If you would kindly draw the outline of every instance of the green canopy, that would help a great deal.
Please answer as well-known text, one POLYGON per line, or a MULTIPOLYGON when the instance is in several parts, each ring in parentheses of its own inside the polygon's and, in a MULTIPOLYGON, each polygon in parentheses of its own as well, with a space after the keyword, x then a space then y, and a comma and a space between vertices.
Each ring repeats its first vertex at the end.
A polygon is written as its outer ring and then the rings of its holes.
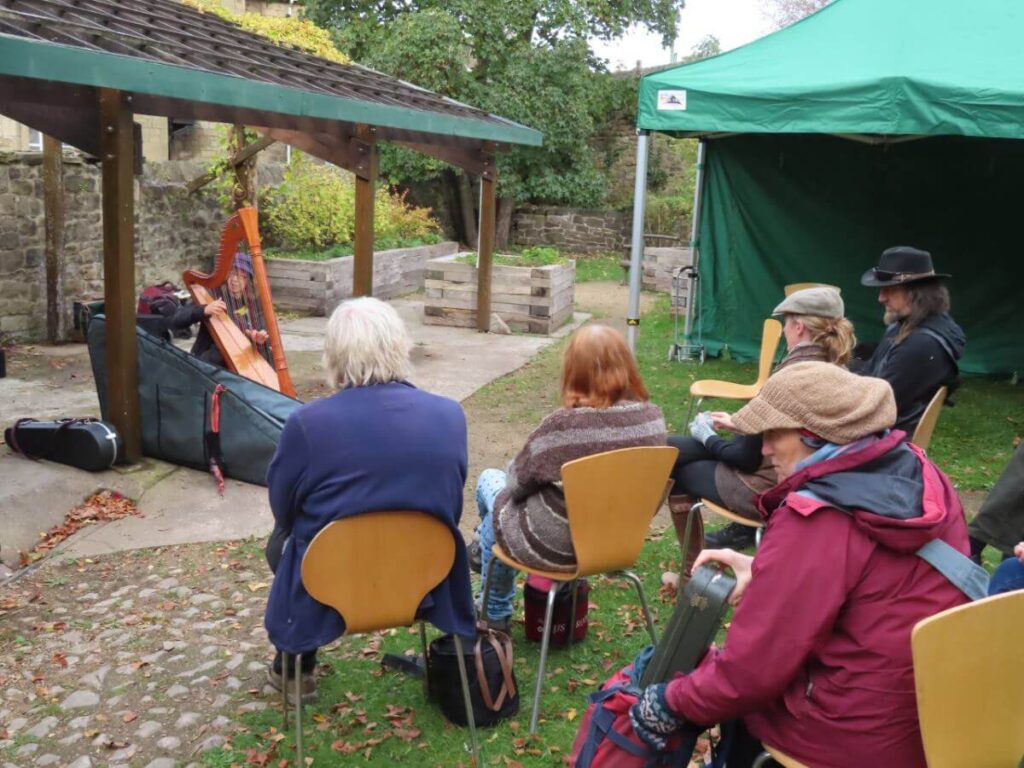
POLYGON ((726 54, 645 76, 640 85, 638 128, 684 134, 723 132, 924 135, 959 135, 1020 138, 1024 132, 1021 119, 1024 108, 1024 3, 1017 0, 837 0, 824 9, 787 28, 726 54))
POLYGON ((951 273, 952 313, 969 337, 961 369, 973 373, 1024 372, 1024 340, 1018 306, 1024 274, 1018 213, 1024 153, 1024 134, 1024 1, 986 0, 971 4, 940 0, 838 0, 793 26, 721 56, 649 75, 641 80, 638 128, 681 136, 702 136, 707 142, 696 243, 699 247, 699 314, 695 325, 712 354, 726 346, 740 359, 756 357, 763 319, 781 298, 784 284, 819 281, 839 286, 860 340, 875 341, 884 331, 876 291, 859 286, 859 277, 889 245, 914 245, 932 251, 938 271, 951 273))

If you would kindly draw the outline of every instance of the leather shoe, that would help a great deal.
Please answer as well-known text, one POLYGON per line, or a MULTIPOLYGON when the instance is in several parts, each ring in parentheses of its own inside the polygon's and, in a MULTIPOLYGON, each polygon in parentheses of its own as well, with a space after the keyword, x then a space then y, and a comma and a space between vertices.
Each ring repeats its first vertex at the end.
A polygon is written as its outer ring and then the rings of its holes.
POLYGON ((755 528, 737 523, 730 523, 720 530, 707 533, 705 537, 705 547, 709 549, 731 548, 737 550, 745 549, 755 545, 755 528))

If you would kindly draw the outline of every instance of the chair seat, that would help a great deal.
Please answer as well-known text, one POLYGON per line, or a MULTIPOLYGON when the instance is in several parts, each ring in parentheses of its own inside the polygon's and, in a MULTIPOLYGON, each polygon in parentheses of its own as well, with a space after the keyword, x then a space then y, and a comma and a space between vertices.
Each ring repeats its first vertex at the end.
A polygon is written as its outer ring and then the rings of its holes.
POLYGON ((493 555, 507 565, 519 571, 560 582, 567 582, 580 577, 590 575, 581 573, 577 570, 573 572, 557 571, 551 571, 530 567, 516 560, 506 552, 496 543, 492 548, 493 555))
POLYGON ((690 387, 690 397, 750 400, 757 396, 761 388, 761 384, 747 385, 718 380, 697 380, 690 387))
POLYGON ((763 521, 757 520, 742 516, 710 501, 706 499, 701 499, 703 506, 709 511, 717 515, 739 524, 753 528, 760 528, 764 526, 763 521))
POLYGON ((764 749, 774 760, 786 768, 809 768, 806 765, 794 759, 789 757, 774 747, 764 744, 764 749))

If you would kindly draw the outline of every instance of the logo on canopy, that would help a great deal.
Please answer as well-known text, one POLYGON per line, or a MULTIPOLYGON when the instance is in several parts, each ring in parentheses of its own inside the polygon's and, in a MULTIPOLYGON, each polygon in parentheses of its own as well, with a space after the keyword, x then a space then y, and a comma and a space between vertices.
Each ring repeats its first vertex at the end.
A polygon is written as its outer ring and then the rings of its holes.
POLYGON ((687 108, 687 90, 658 90, 658 111, 685 111, 687 108))

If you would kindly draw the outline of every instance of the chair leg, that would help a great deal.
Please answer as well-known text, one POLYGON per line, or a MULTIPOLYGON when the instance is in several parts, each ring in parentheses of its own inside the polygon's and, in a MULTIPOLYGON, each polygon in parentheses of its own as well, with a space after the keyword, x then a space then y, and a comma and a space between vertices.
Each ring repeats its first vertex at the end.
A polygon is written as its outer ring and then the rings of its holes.
POLYGON ((529 733, 533 735, 538 731, 540 701, 544 679, 544 674, 549 646, 555 598, 558 582, 553 581, 549 589, 545 614, 545 620, 543 630, 540 656, 534 693, 534 698, 531 716, 529 733))
POLYGON ((691 398, 689 404, 685 419, 683 423, 685 428, 687 429, 695 411, 698 412, 704 398, 703 397, 699 397, 695 400, 691 398))
POLYGON ((487 572, 484 576, 484 580, 481 607, 481 617, 485 622, 488 617, 488 602, 490 590, 491 580, 497 558, 492 556, 488 566, 487 572))
POLYGON ((429 699, 430 694, 429 681, 430 674, 429 663, 429 654, 426 635, 425 622, 420 621, 420 636, 421 640, 424 664, 423 671, 423 685, 425 698, 429 699))
POLYGON ((573 579, 570 584, 571 594, 571 608, 567 624, 567 648, 571 649, 573 642, 573 638, 575 627, 578 596, 578 579, 573 579))
MULTIPOLYGON (((476 730, 475 720, 469 687, 468 677, 463 650, 462 639, 457 635, 453 635, 454 639, 466 714, 467 722, 469 726, 475 767, 482 766, 480 747, 476 730)), ((303 768, 300 764, 299 768, 303 768)))
POLYGON ((768 768, 771 764, 771 756, 766 752, 762 752, 754 761, 751 765, 751 768, 768 768))
POLYGON ((288 654, 281 651, 282 671, 281 687, 283 720, 282 729, 282 734, 286 733, 288 728, 289 712, 289 706, 287 700, 288 668, 288 654))
POLYGON ((755 529, 755 550, 759 548, 762 539, 764 526, 760 526, 755 529))
POLYGON ((633 583, 637 590, 645 617, 652 644, 657 644, 657 639, 653 619, 641 581, 636 574, 631 571, 621 571, 622 575, 633 583))
MULTIPOLYGON (((301 669, 302 653, 296 655, 294 669, 295 691, 295 710, 296 742, 297 766, 304 766, 303 748, 301 684, 301 669)), ((286 689, 286 680, 282 687, 286 689)))

